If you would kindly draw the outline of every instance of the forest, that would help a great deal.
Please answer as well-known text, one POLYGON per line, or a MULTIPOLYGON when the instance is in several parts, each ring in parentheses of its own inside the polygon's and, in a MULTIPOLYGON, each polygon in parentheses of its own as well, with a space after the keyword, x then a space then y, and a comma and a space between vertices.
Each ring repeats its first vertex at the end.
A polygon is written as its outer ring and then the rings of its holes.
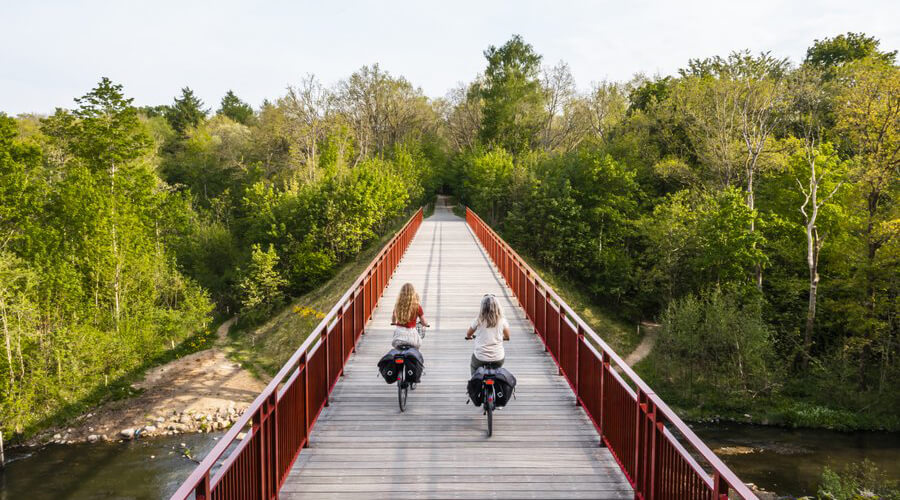
POLYGON ((760 422, 839 428, 900 428, 898 317, 900 306, 900 181, 900 77, 895 54, 864 34, 849 33, 813 42, 802 62, 746 51, 688 61, 676 76, 638 75, 628 82, 596 82, 591 89, 578 89, 567 63, 546 64, 541 55, 519 35, 484 51, 485 71, 440 98, 431 98, 406 79, 371 64, 328 86, 311 74, 286 88, 284 95, 254 107, 230 91, 211 108, 185 86, 170 104, 137 107, 122 86, 104 77, 69 108, 45 116, 0 114, 0 319, 3 346, 0 364, 0 430, 27 435, 96 401, 123 396, 117 381, 207 332, 216 319, 238 314, 244 326, 264 321, 297 296, 317 287, 436 193, 450 194, 479 213, 527 258, 572 282, 613 318, 660 322, 657 347, 637 368, 656 390, 689 418, 753 413, 760 422))

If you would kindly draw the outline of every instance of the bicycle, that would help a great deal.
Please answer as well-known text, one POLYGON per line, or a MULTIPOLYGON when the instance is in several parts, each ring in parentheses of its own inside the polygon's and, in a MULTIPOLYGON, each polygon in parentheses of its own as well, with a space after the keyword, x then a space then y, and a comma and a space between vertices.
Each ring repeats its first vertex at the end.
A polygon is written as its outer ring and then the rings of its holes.
MULTIPOLYGON (((491 437, 493 429, 493 415, 495 408, 496 391, 495 390, 495 380, 492 372, 483 378, 482 383, 482 395, 483 414, 485 414, 487 419, 487 437, 491 437)), ((503 363, 487 362, 482 365, 485 369, 495 370, 501 367, 503 363)), ((472 338, 466 336, 466 340, 471 340, 472 338)))
POLYGON ((401 412, 405 411, 408 395, 408 391, 410 383, 406 382, 407 372, 405 368, 405 362, 404 353, 412 346, 402 345, 396 348, 402 352, 394 356, 394 361, 397 366, 397 379, 398 397, 399 407, 401 412))

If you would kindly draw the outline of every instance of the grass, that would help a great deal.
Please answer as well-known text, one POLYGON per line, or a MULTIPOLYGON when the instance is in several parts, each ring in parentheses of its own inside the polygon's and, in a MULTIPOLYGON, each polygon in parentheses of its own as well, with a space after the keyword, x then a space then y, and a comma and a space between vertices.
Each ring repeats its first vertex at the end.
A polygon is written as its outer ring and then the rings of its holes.
POLYGON ((381 249, 406 222, 405 217, 383 236, 360 252, 355 259, 339 268, 331 279, 323 285, 294 300, 263 324, 250 328, 242 328, 232 327, 229 337, 228 355, 259 378, 269 378, 277 372, 320 322, 364 270, 381 249))
POLYGON ((569 280, 559 275, 544 269, 530 258, 523 256, 526 261, 540 276, 594 331, 599 336, 612 347, 615 352, 624 358, 629 353, 635 349, 641 339, 636 327, 632 327, 627 321, 617 317, 607 308, 599 304, 569 280))

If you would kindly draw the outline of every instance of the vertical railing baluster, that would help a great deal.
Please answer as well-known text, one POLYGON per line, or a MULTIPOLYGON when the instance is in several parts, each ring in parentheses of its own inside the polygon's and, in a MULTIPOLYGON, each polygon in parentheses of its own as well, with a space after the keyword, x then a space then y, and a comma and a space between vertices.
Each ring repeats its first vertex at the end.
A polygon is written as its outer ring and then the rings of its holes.
POLYGON ((555 338, 556 353, 551 352, 555 357, 558 375, 563 375, 561 362, 562 358, 562 348, 561 339, 563 322, 565 318, 565 311, 561 303, 560 305, 555 338))
POLYGON ((609 368, 610 360, 609 354, 605 350, 601 350, 601 363, 599 397, 599 412, 598 425, 600 429, 600 441, 602 447, 605 443, 604 438, 606 430, 604 422, 607 393, 606 388, 606 380, 609 368))
POLYGON ((584 340, 584 334, 580 323, 576 323, 575 350, 575 357, 574 378, 573 382, 574 386, 574 391, 576 395, 575 402, 576 406, 581 406, 582 404, 581 400, 580 381, 581 378, 580 373, 580 361, 581 345, 584 340))

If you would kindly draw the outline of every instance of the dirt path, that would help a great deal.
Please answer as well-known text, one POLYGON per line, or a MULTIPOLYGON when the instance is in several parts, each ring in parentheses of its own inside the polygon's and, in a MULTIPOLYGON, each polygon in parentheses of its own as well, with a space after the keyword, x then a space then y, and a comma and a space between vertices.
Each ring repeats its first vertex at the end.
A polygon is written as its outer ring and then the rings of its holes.
POLYGON ((149 370, 142 381, 133 385, 143 393, 133 398, 111 402, 90 413, 81 416, 67 428, 53 430, 43 435, 43 441, 66 442, 130 439, 136 435, 145 436, 224 429, 234 421, 265 387, 265 382, 259 380, 227 357, 223 350, 224 338, 236 318, 231 318, 217 329, 218 341, 213 348, 192 354, 149 370))
POLYGON ((658 330, 660 326, 659 324, 643 322, 639 325, 646 331, 638 346, 630 353, 626 357, 624 361, 629 367, 633 366, 645 358, 650 352, 655 344, 658 330))

